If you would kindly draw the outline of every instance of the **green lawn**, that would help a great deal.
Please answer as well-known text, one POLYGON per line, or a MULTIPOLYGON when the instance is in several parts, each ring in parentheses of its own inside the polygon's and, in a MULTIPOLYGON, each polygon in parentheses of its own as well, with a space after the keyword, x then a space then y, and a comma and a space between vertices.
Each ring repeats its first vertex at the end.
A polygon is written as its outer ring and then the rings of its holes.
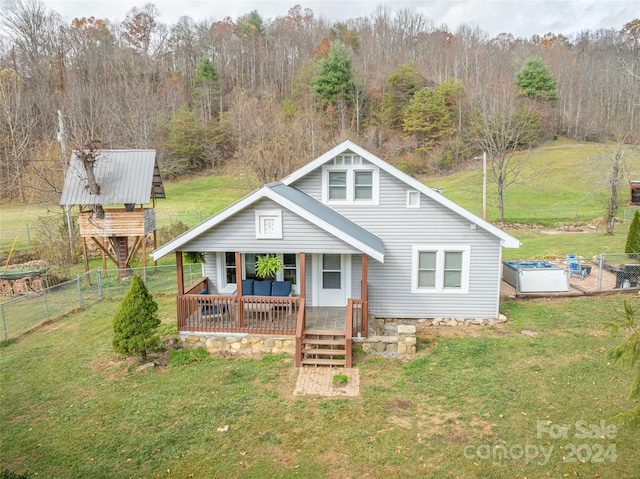
MULTIPOLYGON (((638 296, 623 295, 569 299, 515 301, 501 304, 510 321, 505 326, 421 335, 417 355, 412 361, 355 355, 361 381, 359 398, 294 397, 293 392, 297 374, 291 358, 269 356, 260 359, 212 358, 182 366, 166 366, 144 372, 135 372, 136 361, 119 359, 111 350, 111 320, 123 291, 106 280, 106 299, 55 321, 12 342, 0 344, 0 468, 50 478, 127 478, 131 477, 258 478, 284 477, 331 478, 373 477, 380 478, 518 478, 567 477, 636 478, 640 465, 640 435, 616 425, 615 415, 633 406, 627 398, 635 372, 610 365, 605 352, 623 338, 609 338, 603 328, 629 298, 640 308, 638 296), (582 437, 589 426, 606 428, 590 437, 582 437)), ((545 170, 541 164, 558 165, 558 174, 530 182, 527 188, 514 186, 510 198, 520 195, 522 205, 548 198, 542 208, 548 211, 577 202, 587 212, 597 201, 573 181, 582 171, 578 162, 592 146, 557 144, 562 147, 540 150, 540 176, 545 170)), ((168 200, 158 202, 158 216, 193 215, 191 223, 226 206, 257 186, 243 177, 204 177, 166 184, 168 200)), ((504 249, 504 259, 561 257, 570 252, 585 256, 623 250, 629 223, 616 225, 616 234, 547 234, 543 230, 517 229, 508 231, 524 243, 520 249, 504 249)), ((441 180, 446 194, 477 213, 477 191, 463 186, 476 182, 478 169, 441 180)), ((2 228, 17 227, 33 214, 31 209, 2 204, 2 228)), ((155 292, 163 322, 175 325, 175 298, 161 288, 155 292)))
MULTIPOLYGON (((521 154, 523 166, 519 181, 505 190, 505 220, 515 222, 552 224, 556 222, 589 221, 603 216, 605 202, 609 194, 604 178, 605 174, 591 159, 607 151, 603 145, 594 143, 577 143, 560 140, 544 145, 528 154, 521 154)), ((444 195, 478 215, 482 213, 482 162, 478 161, 477 167, 446 177, 429 178, 424 181, 432 187, 442 187, 444 195)), ((491 179, 491 174, 488 168, 487 193, 487 219, 495 221, 499 218, 496 195, 496 188, 491 179)), ((628 179, 640 178, 640 162, 629 159, 627 163, 628 179)), ((624 206, 628 201, 629 195, 628 182, 621 189, 619 198, 622 206, 619 212, 621 218, 624 214, 624 206)), ((627 215, 632 215, 634 209, 628 208, 627 215)))
MULTIPOLYGON (((182 366, 170 366, 136 373, 132 362, 122 361, 111 351, 111 320, 118 303, 106 300, 0 348, 0 465, 13 471, 51 478, 125 478, 132 477, 257 478, 276 477, 479 478, 568 477, 635 478, 640 467, 640 435, 616 425, 614 415, 632 406, 627 399, 634 373, 610 365, 605 351, 621 339, 606 336, 602 325, 622 306, 623 296, 504 303, 503 308, 510 320, 506 327, 481 329, 474 337, 426 336, 420 340, 418 355, 411 361, 357 356, 361 382, 360 397, 350 399, 292 396, 297 374, 290 358, 269 356, 259 359, 215 358, 182 366), (592 438, 579 437, 586 427, 604 424, 609 430, 592 438), (565 437, 552 425, 568 427, 565 437), (533 337, 519 333, 523 328, 538 334, 533 337)), ((169 322, 174 315, 173 297, 159 294, 160 316, 169 322)))

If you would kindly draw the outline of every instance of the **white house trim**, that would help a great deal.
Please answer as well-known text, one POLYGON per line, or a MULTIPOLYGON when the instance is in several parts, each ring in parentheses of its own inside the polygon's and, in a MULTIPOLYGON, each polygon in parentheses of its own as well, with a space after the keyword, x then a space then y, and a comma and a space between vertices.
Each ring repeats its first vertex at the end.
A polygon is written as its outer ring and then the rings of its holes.
POLYGON ((283 184, 290 185, 331 160, 336 156, 348 150, 360 156, 415 189, 454 212, 474 223, 500 239, 503 247, 518 248, 522 242, 462 207, 426 185, 415 179, 359 146, 348 140, 340 144, 291 174, 282 180, 283 184))
POLYGON ((412 249, 412 275, 411 280, 413 293, 424 294, 469 294, 470 266, 470 257, 471 249, 469 245, 424 244, 426 245, 414 245, 412 249), (446 288, 444 285, 444 260, 445 252, 462 252, 462 258, 461 283, 461 288, 446 288), (418 288, 418 274, 419 252, 436 252, 435 285, 433 288, 418 288))
POLYGON ((280 195, 266 185, 257 190, 191 229, 170 241, 154 251, 153 255, 154 261, 178 249, 183 245, 261 199, 268 198, 287 209, 357 249, 363 253, 382 263, 384 262, 384 253, 370 246, 331 224, 315 216, 310 212, 280 195))

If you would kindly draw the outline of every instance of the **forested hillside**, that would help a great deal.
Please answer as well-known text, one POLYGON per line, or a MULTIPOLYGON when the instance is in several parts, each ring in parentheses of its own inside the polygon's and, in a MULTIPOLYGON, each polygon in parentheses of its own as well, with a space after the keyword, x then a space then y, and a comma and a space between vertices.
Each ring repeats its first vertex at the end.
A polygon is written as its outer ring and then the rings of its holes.
POLYGON ((0 13, 0 197, 20 201, 55 199, 61 190, 64 161, 72 149, 129 148, 156 148, 166 176, 227 167, 255 175, 263 182, 278 179, 347 137, 413 174, 434 173, 454 168, 485 150, 508 171, 510 154, 561 134, 575 140, 614 141, 631 145, 640 141, 640 19, 632 19, 618 30, 583 31, 569 37, 546 32, 524 40, 504 32, 493 39, 477 28, 464 24, 452 32, 414 11, 381 7, 371 15, 333 24, 296 5, 285 16, 268 20, 255 10, 235 19, 225 18, 196 23, 188 16, 171 25, 161 24, 157 7, 132 8, 122 23, 95 17, 66 20, 36 0, 17 0, 0 13))

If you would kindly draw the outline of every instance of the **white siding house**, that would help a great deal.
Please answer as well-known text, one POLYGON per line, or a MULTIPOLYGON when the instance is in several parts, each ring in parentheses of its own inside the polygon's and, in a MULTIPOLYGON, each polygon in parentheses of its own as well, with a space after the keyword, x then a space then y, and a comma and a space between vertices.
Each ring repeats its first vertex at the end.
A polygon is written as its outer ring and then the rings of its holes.
MULTIPOLYGON (((350 141, 345 141, 279 182, 267 184, 153 252, 155 260, 169 253, 176 253, 177 259, 185 251, 205 252, 206 292, 215 295, 236 295, 243 299, 241 280, 254 277, 253 264, 257 255, 268 253, 279 255, 286 265, 276 279, 292 282, 293 297, 303 298, 305 307, 350 307, 352 299, 360 304, 364 313, 386 318, 496 318, 499 313, 501 247, 517 248, 521 244, 518 240, 451 201, 442 195, 350 141)), ((179 285, 179 295, 188 293, 183 285, 179 285)))

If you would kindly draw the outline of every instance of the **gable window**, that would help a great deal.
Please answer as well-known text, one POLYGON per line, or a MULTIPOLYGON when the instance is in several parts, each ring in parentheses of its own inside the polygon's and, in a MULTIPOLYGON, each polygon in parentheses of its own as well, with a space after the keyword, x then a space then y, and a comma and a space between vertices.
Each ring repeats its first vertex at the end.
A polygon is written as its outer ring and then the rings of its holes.
POLYGON ((357 171, 357 169, 354 173, 354 201, 363 200, 372 200, 373 196, 373 171, 357 171))
POLYGON ((412 190, 408 190, 407 192, 407 196, 406 207, 409 208, 420 208, 420 194, 418 191, 412 190))
POLYGON ((281 210, 255 210, 256 232, 256 239, 282 239, 282 214, 281 210))
POLYGON ((329 171, 328 174, 329 187, 328 195, 330 201, 345 201, 347 197, 347 171, 329 171))
POLYGON ((323 202, 349 204, 357 203, 378 204, 379 169, 373 165, 363 164, 361 158, 354 155, 342 155, 334 159, 334 163, 323 166, 323 188, 322 192, 323 202))
POLYGON ((413 247, 412 272, 412 292, 417 293, 468 293, 469 285, 470 246, 432 245, 419 245, 413 247))

